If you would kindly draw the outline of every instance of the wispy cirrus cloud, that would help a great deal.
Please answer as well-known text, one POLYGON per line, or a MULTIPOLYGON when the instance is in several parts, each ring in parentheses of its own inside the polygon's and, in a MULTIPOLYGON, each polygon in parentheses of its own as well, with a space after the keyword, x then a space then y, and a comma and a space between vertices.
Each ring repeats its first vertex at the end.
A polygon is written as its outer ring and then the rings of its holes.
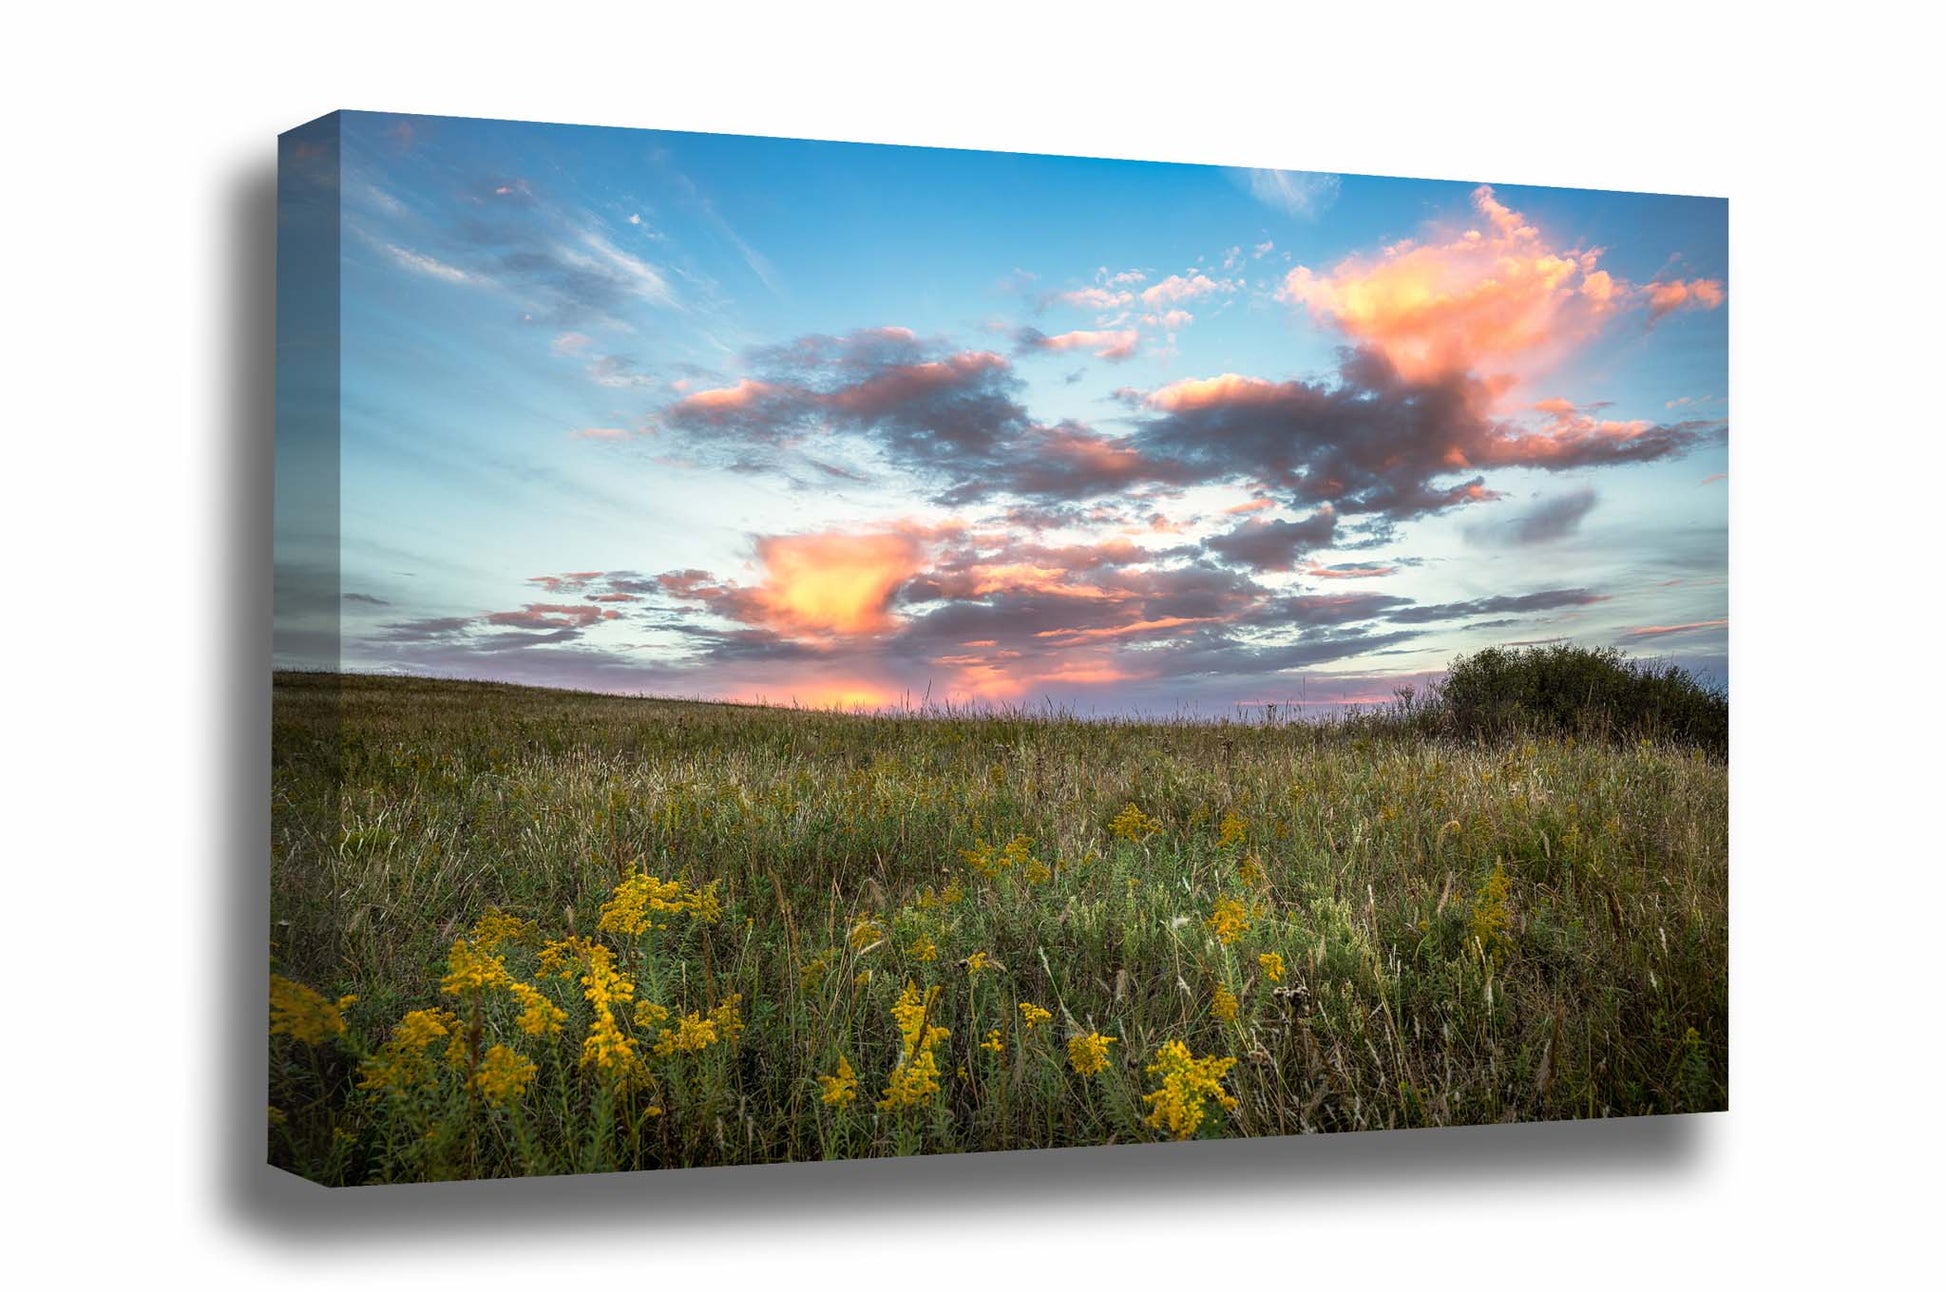
POLYGON ((1270 169, 1246 169, 1234 173, 1244 188, 1259 202, 1287 216, 1307 220, 1314 219, 1336 202, 1341 186, 1340 177, 1334 174, 1270 169))

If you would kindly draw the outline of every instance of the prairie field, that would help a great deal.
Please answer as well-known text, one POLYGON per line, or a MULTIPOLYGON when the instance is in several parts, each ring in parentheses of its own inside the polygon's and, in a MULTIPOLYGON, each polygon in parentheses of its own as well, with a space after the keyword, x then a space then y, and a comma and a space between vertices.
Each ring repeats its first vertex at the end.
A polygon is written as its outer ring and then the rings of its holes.
POLYGON ((479 683, 280 673, 274 687, 269 1158, 283 1168, 335 1185, 1691 1112, 1727 1107, 1727 763, 1723 754, 1667 741, 1511 733, 1460 739, 1399 711, 1320 723, 1104 721, 1028 713, 848 714, 619 697, 479 683))

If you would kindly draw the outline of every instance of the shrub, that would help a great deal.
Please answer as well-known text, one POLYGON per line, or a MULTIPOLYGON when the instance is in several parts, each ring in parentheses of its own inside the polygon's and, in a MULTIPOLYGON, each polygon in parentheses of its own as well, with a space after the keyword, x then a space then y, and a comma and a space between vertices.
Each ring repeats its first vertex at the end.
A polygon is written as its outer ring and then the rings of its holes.
POLYGON ((1489 648, 1455 660, 1432 702, 1444 728, 1460 736, 1496 738, 1532 733, 1615 739, 1667 739, 1724 754, 1728 743, 1728 695, 1719 687, 1706 686, 1681 667, 1626 659, 1615 649, 1556 645, 1521 649, 1489 648))

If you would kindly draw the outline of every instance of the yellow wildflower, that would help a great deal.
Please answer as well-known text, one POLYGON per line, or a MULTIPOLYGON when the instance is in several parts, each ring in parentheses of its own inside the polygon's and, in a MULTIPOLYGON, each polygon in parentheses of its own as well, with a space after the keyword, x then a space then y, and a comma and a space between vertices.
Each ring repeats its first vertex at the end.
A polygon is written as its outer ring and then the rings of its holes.
POLYGON ((1238 877, 1246 884, 1256 888, 1264 882, 1265 875, 1256 854, 1247 854, 1237 867, 1238 877))
POLYGON ((547 942, 538 954, 537 976, 567 978, 576 976, 585 945, 580 938, 571 937, 547 942))
POLYGON ((1034 860, 1029 864, 1024 872, 1024 878, 1031 884, 1048 883, 1052 878, 1052 873, 1040 860, 1034 860))
POLYGON ((648 1001, 638 1001, 634 1013, 634 1021, 638 1027, 646 1028, 657 1027, 666 1022, 670 1015, 668 1008, 657 1003, 648 1001))
POLYGON ((985 1040, 981 1042, 980 1048, 991 1051, 996 1054, 1002 1053, 1004 1049, 1000 1029, 989 1029, 985 1040))
POLYGON ((1227 847, 1242 840, 1246 832, 1245 822, 1233 811, 1226 813, 1219 826, 1218 847, 1227 847))
POLYGON ((657 920, 658 915, 687 914, 698 922, 713 923, 720 917, 720 907, 715 894, 715 882, 695 888, 679 880, 661 880, 637 870, 616 887, 611 898, 601 909, 599 929, 632 937, 667 926, 667 920, 657 920))
POLYGON ((1068 1042, 1068 1055, 1070 1064, 1076 1073, 1082 1076, 1097 1075, 1108 1067, 1108 1046, 1115 1043, 1118 1038, 1097 1033, 1072 1037, 1068 1042))
POLYGON ((614 967, 614 952, 605 945, 586 945, 586 967, 581 981, 594 1015, 584 1042, 581 1065, 595 1068, 602 1076, 624 1090, 647 1083, 647 1074, 633 1039, 623 1033, 614 1015, 614 1008, 634 1000, 635 984, 614 967))
POLYGON ((408 1012, 395 1027, 390 1038, 361 1065, 360 1088, 400 1092, 431 1083, 437 1074, 426 1052, 433 1043, 443 1038, 448 1040, 447 1054, 450 1059, 457 1048, 463 1052, 461 1024, 456 1015, 441 1009, 423 1009, 408 1012))
POLYGON ((941 897, 942 903, 946 905, 955 905, 964 901, 964 891, 959 882, 955 881, 948 884, 941 897))
POLYGON ((845 1056, 840 1056, 835 1075, 820 1075, 816 1078, 823 1088, 821 1100, 824 1104, 836 1107, 846 1107, 856 1099, 858 1085, 855 1072, 845 1056))
POLYGON ((922 1106, 938 1091, 938 1069, 933 1049, 951 1035, 947 1028, 927 1025, 931 1009, 941 990, 935 985, 922 994, 909 980, 891 1011, 900 1031, 902 1046, 901 1060, 889 1078, 888 1085, 878 1105, 883 1112, 922 1106))
POLYGON ((509 989, 524 1011, 516 1018, 516 1024, 522 1031, 535 1036, 559 1035, 566 1017, 565 1011, 550 1000, 532 985, 516 981, 511 983, 509 989))
POLYGON ((711 1010, 710 1020, 723 1044, 732 1045, 738 1041, 745 1025, 740 1013, 741 993, 728 997, 711 1010))
POLYGON ((510 988, 513 980, 500 953, 488 953, 464 938, 453 942, 448 959, 448 971, 441 983, 442 994, 451 995, 510 988))
POLYGON ((1143 812, 1131 801, 1110 823, 1110 831, 1116 837, 1132 843, 1140 843, 1161 830, 1161 823, 1143 812))
POLYGON ((884 938, 884 929, 873 917, 867 916, 859 919, 849 932, 847 942, 852 951, 860 953, 884 938))
POLYGON ((969 955, 964 963, 970 977, 993 967, 993 963, 990 957, 983 951, 976 951, 969 955))
POLYGON ((1030 1030, 1048 1022, 1052 1017, 1051 1012, 1035 1004, 1027 1002, 1021 1002, 1018 1007, 1023 1017, 1024 1026, 1030 1030))
POLYGON ((1143 1096, 1152 1109, 1145 1123, 1182 1141, 1193 1136, 1206 1118, 1206 1100, 1215 1099, 1225 1110, 1235 1110, 1237 1102, 1220 1083, 1236 1062, 1235 1058, 1210 1056, 1196 1059, 1182 1041, 1172 1040, 1164 1045, 1146 1071, 1161 1080, 1157 1089, 1143 1096))
POLYGON ((1238 1015, 1239 1001, 1226 985, 1219 985, 1212 1002, 1211 1011, 1214 1016, 1226 1023, 1234 1022, 1238 1015))
POLYGON ((538 944, 538 928, 536 924, 507 914, 494 907, 489 907, 476 923, 468 936, 470 940, 480 951, 491 953, 508 944, 532 947, 538 944))
POLYGON ((1274 983, 1282 982, 1286 971, 1285 963, 1281 953, 1275 951, 1260 954, 1257 961, 1268 979, 1274 983))
POLYGON ((1471 919, 1471 933, 1486 953, 1493 953, 1502 948, 1507 940, 1506 934, 1511 922, 1511 914, 1507 905, 1510 888, 1509 880, 1502 866, 1497 862, 1476 896, 1471 919))
POLYGON ((305 1044, 315 1046, 334 1036, 343 1035, 346 1026, 342 1012, 358 998, 353 995, 346 995, 333 1002, 309 987, 273 973, 270 980, 270 1035, 286 1034, 305 1044))
POLYGON ((537 1066, 502 1043, 490 1047, 480 1065, 468 1082, 468 1086, 491 1104, 502 1108, 519 1099, 538 1072, 537 1066))
POLYGON ((1205 923, 1220 943, 1226 946, 1232 945, 1242 933, 1250 927, 1249 911, 1240 901, 1226 897, 1218 900, 1205 923))
POLYGON ((907 954, 923 962, 930 963, 936 961, 938 956, 938 947, 930 936, 922 935, 908 946, 907 954))
POLYGON ((939 1090, 937 1062, 931 1049, 926 1049, 896 1068, 889 1078, 887 1087, 878 1105, 881 1111, 894 1111, 925 1106, 939 1090))

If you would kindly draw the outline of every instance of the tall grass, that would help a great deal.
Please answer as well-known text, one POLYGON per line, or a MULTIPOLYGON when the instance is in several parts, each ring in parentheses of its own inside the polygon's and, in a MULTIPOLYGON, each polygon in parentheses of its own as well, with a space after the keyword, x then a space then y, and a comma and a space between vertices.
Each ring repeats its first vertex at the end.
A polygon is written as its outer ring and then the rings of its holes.
POLYGON ((1727 1104, 1727 777, 1723 759, 1690 743, 1516 733, 1461 739, 1407 713, 1323 725, 1100 722, 1006 713, 886 717, 642 700, 471 683, 293 674, 276 679, 272 959, 285 1005, 272 1038, 271 1160, 326 1183, 469 1177, 1722 1109, 1727 1104), (670 899, 639 933, 609 908, 653 879, 670 899), (605 1017, 640 1069, 584 1059, 605 1017), (510 981, 560 1011, 558 1031, 528 1031, 530 1001, 510 981))

